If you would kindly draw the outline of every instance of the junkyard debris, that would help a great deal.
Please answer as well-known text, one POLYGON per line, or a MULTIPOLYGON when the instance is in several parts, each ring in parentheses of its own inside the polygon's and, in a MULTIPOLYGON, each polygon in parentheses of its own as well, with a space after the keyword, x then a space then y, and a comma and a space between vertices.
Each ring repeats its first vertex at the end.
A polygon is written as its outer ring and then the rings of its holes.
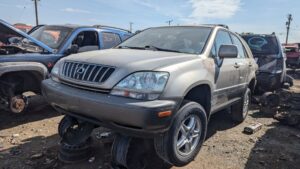
POLYGON ((256 123, 258 124, 253 124, 248 126, 244 128, 244 133, 251 134, 255 133, 256 132, 262 128, 262 124, 260 123, 256 123))
POLYGON ((15 137, 13 138, 18 137, 21 135, 17 134, 13 134, 12 137, 15 137))
POLYGON ((95 157, 91 157, 89 160, 89 163, 93 163, 95 161, 95 157))
POLYGON ((38 154, 34 154, 30 157, 32 160, 41 158, 42 156, 43 158, 43 153, 36 153, 38 154))

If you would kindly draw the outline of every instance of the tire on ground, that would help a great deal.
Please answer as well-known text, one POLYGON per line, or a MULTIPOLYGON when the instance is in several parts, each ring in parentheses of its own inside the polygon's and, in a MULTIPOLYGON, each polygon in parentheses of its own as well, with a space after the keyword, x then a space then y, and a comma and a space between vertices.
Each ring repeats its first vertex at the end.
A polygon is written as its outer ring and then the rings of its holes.
POLYGON ((184 101, 184 103, 178 112, 168 132, 164 133, 163 135, 156 137, 154 141, 155 143, 155 148, 159 156, 167 162, 171 164, 179 167, 184 166, 193 161, 196 156, 200 150, 201 146, 205 139, 207 130, 207 117, 204 108, 199 104, 195 102, 188 101, 184 101), (179 153, 177 147, 177 143, 179 135, 178 135, 181 126, 189 117, 193 117, 198 118, 199 122, 199 136, 198 142, 194 148, 189 154, 183 155, 179 153))
POLYGON ((236 104, 232 106, 231 107, 231 116, 232 120, 238 123, 239 123, 243 122, 246 118, 248 114, 249 107, 251 98, 251 92, 249 88, 247 88, 246 91, 245 91, 241 101, 236 104), (244 105, 246 101, 247 103, 247 107, 244 111, 244 105))

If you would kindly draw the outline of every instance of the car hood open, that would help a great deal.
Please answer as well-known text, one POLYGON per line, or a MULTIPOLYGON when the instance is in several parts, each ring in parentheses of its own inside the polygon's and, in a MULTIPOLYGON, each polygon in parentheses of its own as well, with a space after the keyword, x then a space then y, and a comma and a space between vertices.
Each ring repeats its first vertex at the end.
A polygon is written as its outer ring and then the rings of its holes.
MULTIPOLYGON (((26 38, 38 46, 42 48, 51 53, 54 53, 54 50, 48 46, 43 43, 44 42, 39 41, 36 39, 32 37, 26 33, 14 27, 8 23, 0 19, 0 31, 2 35, 0 35, 1 36, 6 36, 11 35, 19 37, 26 38)), ((5 38, 0 38, 0 42, 1 40, 3 44, 3 42, 5 38)))

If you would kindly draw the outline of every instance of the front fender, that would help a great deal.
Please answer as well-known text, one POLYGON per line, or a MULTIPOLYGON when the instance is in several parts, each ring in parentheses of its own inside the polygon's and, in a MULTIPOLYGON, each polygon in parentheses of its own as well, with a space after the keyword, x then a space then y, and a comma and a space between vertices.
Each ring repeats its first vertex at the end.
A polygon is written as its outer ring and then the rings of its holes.
POLYGON ((0 63, 0 77, 5 74, 11 72, 29 71, 33 71, 38 72, 42 75, 43 79, 46 79, 48 75, 48 70, 45 65, 41 64, 42 63, 32 62, 2 62, 4 63, 0 63))
POLYGON ((189 62, 183 63, 179 65, 172 66, 161 69, 162 71, 166 71, 171 73, 170 74, 169 80, 166 86, 163 95, 163 97, 169 98, 167 97, 177 98, 181 97, 182 98, 193 88, 199 85, 208 85, 210 88, 212 93, 214 91, 215 87, 213 83, 214 81, 215 70, 214 69, 214 62, 212 59, 200 60, 202 59, 197 59, 189 62))

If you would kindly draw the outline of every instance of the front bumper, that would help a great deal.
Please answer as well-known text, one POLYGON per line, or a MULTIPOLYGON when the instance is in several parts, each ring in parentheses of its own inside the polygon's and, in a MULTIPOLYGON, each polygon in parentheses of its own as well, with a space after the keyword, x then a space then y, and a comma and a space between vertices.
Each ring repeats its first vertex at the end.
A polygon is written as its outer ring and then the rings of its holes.
POLYGON ((144 101, 114 96, 107 94, 74 88, 54 81, 51 78, 42 82, 42 90, 43 94, 49 103, 57 110, 62 113, 81 119, 127 134, 141 137, 145 137, 165 132, 169 127, 172 121, 172 117, 175 113, 178 101, 174 100, 164 100, 144 101), (158 113, 163 111, 172 111, 172 116, 161 118, 158 117, 158 113))

